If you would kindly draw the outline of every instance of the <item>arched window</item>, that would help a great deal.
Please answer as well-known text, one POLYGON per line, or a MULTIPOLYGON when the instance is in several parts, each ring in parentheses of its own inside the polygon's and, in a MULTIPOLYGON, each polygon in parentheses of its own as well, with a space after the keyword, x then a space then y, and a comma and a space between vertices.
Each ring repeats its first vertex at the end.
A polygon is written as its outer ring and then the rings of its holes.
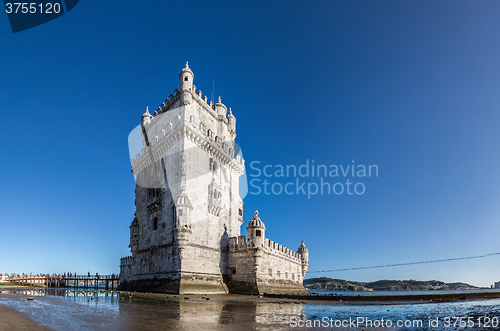
POLYGON ((210 171, 215 172, 216 168, 216 163, 211 157, 210 161, 209 166, 210 171))

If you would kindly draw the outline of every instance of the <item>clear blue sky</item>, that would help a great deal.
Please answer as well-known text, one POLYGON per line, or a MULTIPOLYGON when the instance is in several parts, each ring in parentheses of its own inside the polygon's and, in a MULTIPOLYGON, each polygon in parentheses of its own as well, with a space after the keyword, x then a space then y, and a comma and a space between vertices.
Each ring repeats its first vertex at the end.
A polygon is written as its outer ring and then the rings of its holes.
MULTIPOLYGON (((310 252, 310 271, 440 259, 500 252, 500 175, 499 171, 500 111, 500 3, 496 1, 254 1, 249 2, 81 1, 72 11, 51 22, 13 35, 6 14, 0 16, 0 101, 3 123, 0 133, 2 177, 0 181, 0 272, 98 272, 102 274, 119 272, 119 258, 129 255, 129 226, 134 214, 134 182, 128 152, 128 133, 139 124, 144 108, 156 109, 178 85, 178 75, 187 60, 194 72, 196 86, 209 96, 215 79, 215 92, 237 117, 237 141, 242 147, 248 167, 253 160, 272 165, 303 164, 308 160, 327 165, 377 164, 380 176, 362 179, 367 191, 362 195, 281 195, 249 194, 245 199, 245 226, 257 208, 267 228, 267 237, 296 250, 304 237, 310 252)), ((308 273, 306 277, 323 276, 355 280, 404 279, 462 281, 485 287, 500 279, 500 256, 476 260, 336 273, 308 273)), ((269 178, 285 184, 288 179, 269 178)))

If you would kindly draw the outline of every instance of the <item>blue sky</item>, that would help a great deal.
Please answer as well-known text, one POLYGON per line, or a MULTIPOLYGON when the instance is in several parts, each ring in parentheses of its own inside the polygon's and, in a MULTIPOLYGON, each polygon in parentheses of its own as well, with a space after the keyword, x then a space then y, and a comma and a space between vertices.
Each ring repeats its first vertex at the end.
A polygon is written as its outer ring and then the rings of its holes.
MULTIPOLYGON (((266 237, 297 250, 303 237, 310 252, 310 277, 323 276, 362 281, 382 279, 406 279, 458 281, 487 286, 500 279, 499 257, 425 265, 328 273, 314 271, 449 258, 500 252, 498 241, 500 209, 499 149, 500 59, 500 3, 493 1, 319 1, 183 2, 81 1, 72 11, 51 22, 13 35, 6 15, 0 15, 0 37, 2 41, 0 95, 3 123, 0 135, 2 177, 0 195, 0 272, 98 272, 102 274, 119 272, 119 258, 128 255, 129 226, 134 214, 134 182, 128 152, 128 133, 138 125, 145 108, 156 109, 178 86, 178 75, 187 60, 195 75, 194 84, 209 96, 215 79, 215 92, 237 117, 237 141, 244 151, 249 179, 254 171, 248 166, 255 160, 264 165, 302 165, 309 159, 324 165, 376 164, 380 176, 361 179, 367 189, 363 195, 282 195, 248 194, 244 201, 245 225, 257 208, 267 228, 266 237)), ((274 182, 287 183, 287 179, 269 178, 274 182)))

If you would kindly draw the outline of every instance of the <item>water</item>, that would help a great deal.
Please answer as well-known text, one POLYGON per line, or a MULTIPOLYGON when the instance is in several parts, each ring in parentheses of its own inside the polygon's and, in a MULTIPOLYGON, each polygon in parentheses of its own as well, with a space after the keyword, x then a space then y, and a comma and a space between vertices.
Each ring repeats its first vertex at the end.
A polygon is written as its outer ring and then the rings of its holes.
MULTIPOLYGON (((179 296, 153 295, 147 296, 110 291, 34 290, 2 290, 0 304, 12 307, 27 314, 38 323, 59 330, 125 330, 187 330, 280 330, 439 330, 494 330, 500 328, 500 299, 479 300, 439 303, 393 304, 360 304, 336 302, 274 302, 270 299, 258 299, 254 297, 213 296, 208 300, 202 296, 179 296), (460 327, 459 318, 454 328, 452 319, 447 323, 446 317, 470 317, 475 326, 460 327), (346 324, 349 320, 357 322, 372 320, 372 328, 365 323, 355 324, 346 324), (490 318, 490 327, 485 327, 483 322, 490 318), (437 322, 437 327, 429 326, 429 320, 437 322), (316 327, 306 328, 306 323, 310 323, 316 327), (33 297, 34 301, 27 301, 27 296, 33 297), (416 325, 405 327, 404 322, 416 325), (391 321, 392 326, 387 328, 387 321, 391 321), (385 323, 383 328, 380 324, 382 318, 385 323), (320 322, 329 326, 321 327, 320 322), (494 317, 498 325, 494 327, 494 317), (400 320, 402 327, 396 325, 400 320), (478 322, 483 323, 480 328, 478 322)), ((346 291, 339 293, 346 295, 346 291)), ((467 323, 466 318, 461 321, 467 323)), ((362 292, 353 292, 357 295, 362 292)))
POLYGON ((330 291, 312 290, 308 290, 309 293, 328 294, 334 294, 346 296, 359 296, 357 295, 366 296, 384 296, 407 295, 434 295, 441 294, 464 293, 477 293, 496 292, 500 292, 500 289, 474 289, 472 290, 434 290, 430 291, 426 290, 419 290, 409 291, 405 290, 399 291, 330 291))

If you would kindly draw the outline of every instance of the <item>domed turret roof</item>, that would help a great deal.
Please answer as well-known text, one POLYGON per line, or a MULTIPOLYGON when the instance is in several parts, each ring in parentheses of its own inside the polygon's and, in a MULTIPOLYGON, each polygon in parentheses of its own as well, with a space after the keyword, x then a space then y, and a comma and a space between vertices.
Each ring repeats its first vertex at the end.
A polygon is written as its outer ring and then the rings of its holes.
POLYGON ((149 113, 148 106, 145 112, 142 116, 141 118, 142 122, 146 121, 154 117, 149 113))
POLYGON ((302 242, 297 252, 300 253, 304 252, 308 252, 308 250, 305 245, 304 243, 304 239, 302 239, 302 242))
POLYGON ((221 102, 221 98, 219 95, 217 102, 214 106, 214 108, 219 116, 220 115, 221 115, 225 117, 227 113, 227 107, 221 102))
POLYGON ((262 228, 265 229, 265 225, 264 224, 258 216, 258 212, 257 209, 254 213, 255 216, 252 219, 249 223, 247 228, 254 227, 262 228))
POLYGON ((191 74, 194 78, 194 75, 190 68, 189 69, 188 61, 186 61, 186 65, 185 66, 182 70, 179 76, 179 78, 181 77, 184 72, 188 72, 191 73, 191 74))
POLYGON ((191 206, 190 201, 187 195, 183 192, 178 196, 176 203, 176 207, 185 206, 191 206))

